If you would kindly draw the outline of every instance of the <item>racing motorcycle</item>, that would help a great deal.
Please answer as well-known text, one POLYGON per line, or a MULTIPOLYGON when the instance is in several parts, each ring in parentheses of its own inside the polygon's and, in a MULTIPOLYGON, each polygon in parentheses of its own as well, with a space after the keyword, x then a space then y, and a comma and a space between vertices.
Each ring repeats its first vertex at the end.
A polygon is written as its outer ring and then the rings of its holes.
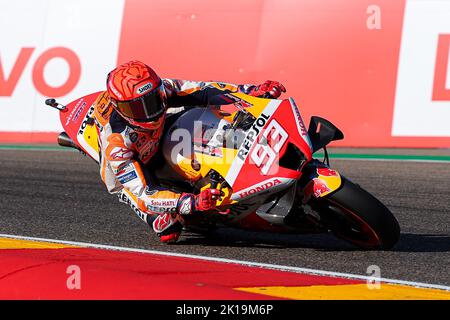
MULTIPOLYGON (((223 226, 228 226, 249 230, 302 234, 328 232, 360 248, 384 250, 392 248, 399 239, 400 229, 398 222, 390 210, 371 194, 349 179, 330 167, 327 146, 330 142, 344 138, 343 133, 329 121, 317 116, 312 116, 307 130, 298 107, 292 98, 282 100, 258 98, 240 93, 228 93, 227 97, 234 103, 222 106, 194 107, 167 116, 160 150, 159 163, 152 163, 150 170, 162 186, 181 192, 197 193, 204 188, 216 188, 221 190, 223 196, 217 200, 217 207, 210 212, 194 214, 184 218, 185 227, 195 231, 204 231, 223 226), (312 157, 318 150, 322 150, 323 160, 312 157)), ((58 141, 60 145, 77 149, 99 162, 99 128, 96 124, 93 115, 95 106, 102 91, 79 98, 65 106, 52 99, 47 99, 46 104, 59 110, 61 123, 65 131, 59 134, 58 141)))

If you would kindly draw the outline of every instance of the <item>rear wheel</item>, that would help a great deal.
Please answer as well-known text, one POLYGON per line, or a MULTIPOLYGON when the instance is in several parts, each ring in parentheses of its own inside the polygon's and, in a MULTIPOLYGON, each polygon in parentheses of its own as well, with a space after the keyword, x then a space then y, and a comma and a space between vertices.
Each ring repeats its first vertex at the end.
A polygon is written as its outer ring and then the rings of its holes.
POLYGON ((312 206, 314 210, 318 212, 321 217, 321 222, 338 237, 347 241, 361 248, 368 249, 377 249, 386 250, 391 248, 397 243, 400 233, 400 228, 398 222, 388 208, 372 195, 357 185, 342 177, 342 187, 330 195, 320 199, 312 206))

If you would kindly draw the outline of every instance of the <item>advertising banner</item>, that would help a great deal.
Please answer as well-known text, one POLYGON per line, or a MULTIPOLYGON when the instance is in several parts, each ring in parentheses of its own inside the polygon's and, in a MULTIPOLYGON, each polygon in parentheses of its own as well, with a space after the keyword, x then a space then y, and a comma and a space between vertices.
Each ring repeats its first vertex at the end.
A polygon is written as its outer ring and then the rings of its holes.
POLYGON ((448 68, 450 47, 450 1, 414 0, 295 0, 204 1, 200 0, 103 0, 99 1, 75 0, 24 0, 12 1, 0 0, 0 135, 0 142, 54 142, 54 133, 62 130, 56 111, 42 104, 46 97, 55 97, 64 104, 84 95, 105 89, 106 74, 116 65, 131 59, 139 59, 153 67, 162 77, 197 80, 217 80, 239 84, 248 83, 259 84, 268 79, 280 81, 287 89, 284 99, 293 96, 307 124, 312 114, 327 118, 344 132, 345 139, 334 144, 338 146, 367 147, 450 147, 450 77, 448 68))

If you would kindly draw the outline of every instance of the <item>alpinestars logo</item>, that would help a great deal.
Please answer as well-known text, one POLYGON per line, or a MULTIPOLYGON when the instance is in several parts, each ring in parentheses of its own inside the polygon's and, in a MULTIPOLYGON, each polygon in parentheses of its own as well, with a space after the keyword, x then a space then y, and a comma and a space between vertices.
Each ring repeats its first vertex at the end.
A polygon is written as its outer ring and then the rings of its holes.
POLYGON ((154 220, 153 224, 153 228, 155 232, 160 233, 167 229, 172 225, 173 225, 176 220, 172 218, 170 214, 162 214, 164 215, 160 215, 154 220))
POLYGON ((181 205, 180 203, 178 212, 183 215, 191 214, 192 213, 193 205, 192 207, 193 201, 192 196, 187 196, 183 198, 185 199, 181 199, 181 205))
POLYGON ((127 159, 131 158, 133 154, 133 152, 123 148, 117 147, 113 149, 110 155, 110 159, 114 160, 127 159))

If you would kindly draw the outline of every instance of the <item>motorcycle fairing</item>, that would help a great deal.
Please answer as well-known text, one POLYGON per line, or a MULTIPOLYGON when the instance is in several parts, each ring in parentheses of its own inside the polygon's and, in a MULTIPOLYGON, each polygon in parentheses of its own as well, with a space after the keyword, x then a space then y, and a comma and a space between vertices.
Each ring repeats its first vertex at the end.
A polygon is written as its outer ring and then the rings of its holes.
POLYGON ((238 93, 233 95, 247 102, 251 106, 246 108, 256 119, 253 126, 254 130, 250 129, 244 141, 238 150, 234 159, 224 177, 233 190, 233 199, 238 199, 243 191, 253 188, 262 190, 261 186, 269 179, 277 179, 283 182, 283 186, 288 187, 301 177, 301 171, 278 166, 278 162, 284 155, 289 144, 295 145, 303 154, 306 162, 312 158, 312 154, 309 139, 304 125, 293 99, 285 100, 263 99, 238 93))
POLYGON ((72 102, 67 105, 64 112, 60 112, 60 120, 64 130, 73 141, 88 155, 97 162, 99 162, 99 155, 98 134, 93 117, 95 107, 95 103, 97 99, 102 92, 97 92, 92 94, 82 97, 72 102))
MULTIPOLYGON (((301 175, 301 171, 280 167, 274 170, 275 164, 285 153, 289 143, 296 145, 305 156, 305 160, 310 160, 312 156, 310 143, 302 120, 293 99, 285 100, 263 99, 237 93, 235 95, 237 99, 241 99, 246 107, 245 110, 250 113, 256 118, 255 123, 260 125, 253 133, 252 139, 242 144, 238 150, 229 148, 217 148, 217 154, 208 154, 204 152, 194 152, 196 160, 201 163, 200 170, 192 169, 192 158, 185 158, 181 155, 177 156, 178 167, 193 180, 206 176, 211 168, 220 173, 231 187, 234 193, 226 192, 227 203, 232 203, 246 198, 280 190, 290 187, 301 175), (270 150, 275 158, 267 156, 267 148, 271 149, 275 145, 277 150, 270 150), (233 161, 223 161, 227 158, 233 161), (255 163, 255 159, 261 162, 255 163)), ((60 112, 61 122, 68 135, 87 154, 97 162, 99 158, 98 135, 97 128, 94 124, 93 117, 95 104, 102 92, 98 92, 83 97, 69 104, 66 112, 60 112)), ((246 138, 250 138, 248 132, 246 138)))
POLYGON ((240 201, 251 196, 258 196, 288 188, 301 176, 301 166, 312 158, 312 153, 309 139, 304 124, 297 107, 292 99, 286 100, 264 99, 237 93, 233 97, 236 101, 234 106, 222 106, 220 110, 208 109, 193 109, 186 112, 177 119, 169 130, 163 144, 164 156, 174 171, 178 172, 183 177, 193 183, 208 175, 211 169, 219 173, 231 188, 233 193, 231 197, 224 197, 224 201, 219 201, 218 205, 225 205, 240 201), (244 110, 252 115, 255 119, 250 129, 243 132, 240 141, 240 145, 231 147, 215 144, 215 138, 222 127, 230 124, 239 110, 244 110), (192 143, 200 142, 200 146, 184 153, 176 151, 177 156, 173 158, 173 153, 178 147, 179 140, 172 135, 180 128, 186 130, 192 134, 192 143), (298 166, 294 168, 278 166, 278 162, 285 155, 287 148, 292 145, 299 150, 298 161, 298 166), (213 132, 205 137, 204 132, 205 128, 211 128, 213 132), (196 127, 195 121, 201 120, 201 125, 196 127), (195 162, 200 165, 196 168, 192 167, 195 162))

